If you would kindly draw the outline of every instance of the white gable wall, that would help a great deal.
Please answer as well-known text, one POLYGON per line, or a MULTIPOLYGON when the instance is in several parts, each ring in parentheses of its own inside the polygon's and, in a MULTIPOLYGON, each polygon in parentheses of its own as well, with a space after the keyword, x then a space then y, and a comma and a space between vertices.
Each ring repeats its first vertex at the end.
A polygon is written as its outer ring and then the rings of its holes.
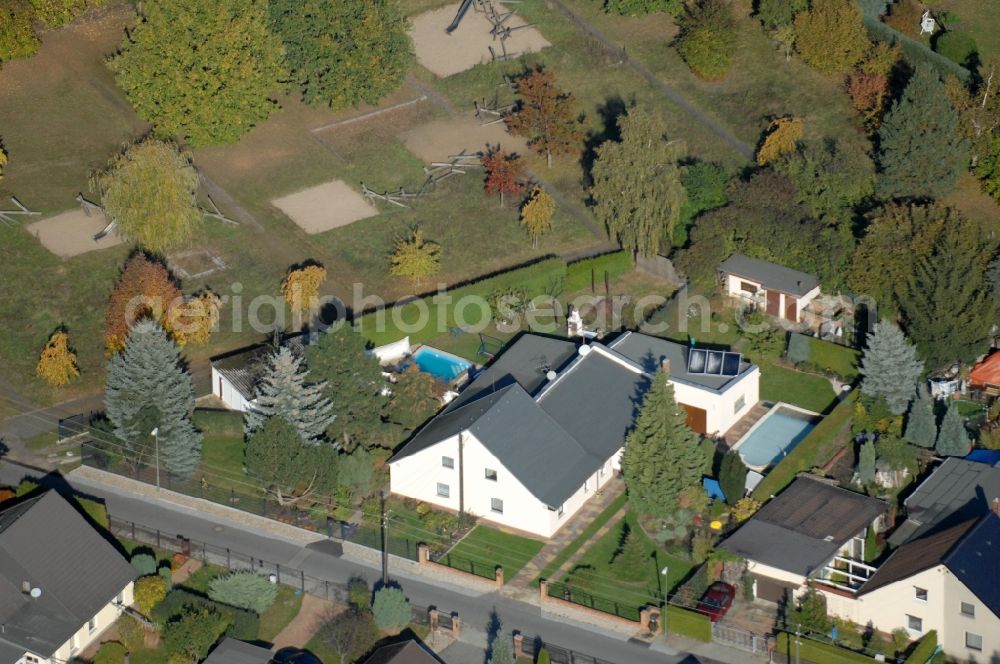
MULTIPOLYGON (((725 292, 730 296, 742 298, 753 298, 754 294, 743 290, 742 286, 745 282, 756 288, 760 298, 759 300, 761 307, 766 307, 766 293, 768 289, 760 282, 736 275, 727 273, 725 276, 724 285, 725 292)), ((788 304, 793 298, 796 302, 798 318, 795 322, 801 321, 801 313, 814 299, 820 295, 821 287, 818 286, 799 297, 776 290, 780 295, 779 304, 780 317, 783 318, 788 304)))
MULTIPOLYGON (((75 635, 58 649, 50 660, 40 659, 40 662, 50 662, 54 664, 58 664, 69 661, 99 639, 102 633, 108 629, 117 619, 122 614, 117 605, 116 598, 112 598, 94 617, 93 621, 94 625, 92 631, 89 624, 82 625, 75 635)), ((123 606, 131 606, 134 602, 134 583, 130 582, 123 590, 121 594, 123 606)))
POLYGON ((759 383, 760 371, 755 365, 750 371, 728 386, 721 394, 683 382, 671 380, 674 387, 676 402, 706 410, 706 431, 709 435, 725 433, 740 419, 749 412, 759 399, 759 383))
POLYGON ((213 367, 212 370, 212 390, 214 395, 224 402, 227 407, 232 410, 242 412, 247 412, 250 408, 250 402, 234 387, 230 381, 213 367))

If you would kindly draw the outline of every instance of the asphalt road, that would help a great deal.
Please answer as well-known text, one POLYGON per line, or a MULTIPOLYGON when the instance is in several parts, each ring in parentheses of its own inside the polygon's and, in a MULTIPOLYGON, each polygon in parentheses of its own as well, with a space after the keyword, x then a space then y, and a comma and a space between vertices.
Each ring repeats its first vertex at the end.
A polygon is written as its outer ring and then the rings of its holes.
MULTIPOLYGON (((703 662, 716 664, 721 660, 734 663, 750 660, 743 653, 712 645, 705 646, 717 660, 674 650, 663 644, 654 651, 647 644, 628 641, 622 636, 581 624, 565 622, 543 616, 538 607, 493 593, 478 596, 470 591, 453 586, 435 585, 418 578, 397 573, 390 569, 390 575, 395 577, 415 604, 458 613, 463 622, 463 639, 479 645, 494 610, 506 629, 539 636, 545 641, 618 664, 662 664, 703 662)), ((270 562, 296 567, 315 577, 343 584, 351 577, 359 575, 373 581, 380 577, 377 567, 352 562, 314 549, 303 550, 303 545, 271 535, 258 533, 238 524, 182 507, 112 490, 85 480, 74 480, 70 483, 79 492, 102 498, 112 516, 155 528, 172 535, 178 535, 249 554, 270 562)), ((24 468, 0 461, 0 483, 15 484, 26 475, 24 468)))

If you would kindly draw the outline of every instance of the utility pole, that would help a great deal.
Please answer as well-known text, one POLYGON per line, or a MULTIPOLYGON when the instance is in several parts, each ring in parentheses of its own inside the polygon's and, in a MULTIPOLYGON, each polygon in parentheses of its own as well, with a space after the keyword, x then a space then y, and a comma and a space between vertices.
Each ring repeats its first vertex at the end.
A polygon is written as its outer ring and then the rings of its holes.
POLYGON ((160 471, 159 458, 158 435, 158 426, 152 430, 151 434, 154 436, 155 462, 155 475, 156 487, 159 492, 160 488, 160 471))
POLYGON ((381 519, 382 558, 382 582, 383 586, 387 586, 389 581, 388 570, 388 514, 385 507, 385 493, 383 489, 380 493, 381 519))

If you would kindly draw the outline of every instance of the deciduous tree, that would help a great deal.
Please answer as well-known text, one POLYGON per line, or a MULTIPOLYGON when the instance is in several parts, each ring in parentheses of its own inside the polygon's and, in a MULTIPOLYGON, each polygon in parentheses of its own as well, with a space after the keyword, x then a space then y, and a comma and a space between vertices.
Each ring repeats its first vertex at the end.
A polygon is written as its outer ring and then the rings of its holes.
POLYGON ((305 381, 309 373, 303 366, 303 359, 294 355, 286 345, 270 355, 264 374, 258 383, 253 404, 245 414, 245 431, 248 435, 261 428, 270 418, 279 417, 294 427, 304 444, 318 444, 328 426, 333 422, 335 417, 331 400, 324 395, 325 384, 321 381, 313 383, 305 381))
POLYGON ((415 284, 420 284, 424 278, 437 273, 440 269, 441 247, 437 243, 425 240, 422 231, 418 228, 414 228, 408 236, 397 238, 394 244, 394 251, 391 257, 390 275, 410 278, 415 284))
POLYGON ((774 119, 766 130, 756 156, 758 165, 764 166, 784 156, 795 152, 799 142, 804 134, 804 123, 802 119, 787 116, 774 119))
POLYGON ((575 98, 569 93, 565 93, 556 85, 554 71, 538 68, 517 79, 515 85, 519 98, 513 111, 505 117, 507 128, 513 134, 527 138, 529 146, 540 154, 545 154, 550 169, 553 155, 575 154, 580 151, 583 135, 575 98))
POLYGON ((49 29, 61 27, 67 24, 89 9, 102 6, 106 0, 29 0, 34 8, 36 19, 42 22, 49 29))
POLYGON ((9 0, 0 6, 0 63, 14 59, 31 57, 37 52, 40 42, 34 30, 35 11, 29 0, 9 0))
POLYGON ((774 166, 789 176, 799 192, 798 198, 815 217, 835 223, 840 223, 852 216, 854 206, 873 194, 875 183, 875 171, 874 162, 862 146, 855 142, 826 140, 804 142, 799 149, 777 162, 774 166))
POLYGON ((683 9, 683 0, 604 0, 604 12, 611 14, 616 14, 624 16, 640 16, 655 13, 665 13, 677 16, 683 9))
POLYGON ((178 475, 188 476, 197 468, 201 458, 202 435, 194 427, 190 419, 194 406, 194 390, 192 378, 182 367, 179 349, 157 322, 144 320, 134 326, 122 351, 112 356, 108 366, 105 405, 107 416, 115 428, 115 435, 129 448, 148 446, 151 431, 155 428, 160 461, 167 470, 178 475))
POLYGON ((862 378, 861 389, 864 394, 875 397, 883 397, 893 415, 899 415, 905 412, 915 393, 917 382, 924 368, 923 363, 917 355, 916 348, 910 344, 900 329, 888 321, 881 321, 875 325, 873 333, 869 337, 861 360, 860 371, 862 378))
POLYGON ((280 39, 269 30, 266 0, 172 0, 144 3, 143 16, 110 64, 118 83, 141 117, 153 123, 160 136, 179 136, 194 146, 235 142, 255 125, 268 117, 278 106, 270 96, 280 90, 287 75, 284 68, 284 49, 280 39))
POLYGON ((879 74, 860 72, 853 72, 847 78, 847 92, 851 98, 853 107, 858 111, 870 132, 877 129, 881 123, 884 108, 889 89, 889 80, 887 76, 879 74))
POLYGON ((683 141, 666 139, 666 127, 661 117, 634 107, 618 119, 621 141, 606 141, 598 147, 592 175, 594 183, 590 193, 596 202, 594 210, 597 217, 608 229, 613 239, 634 255, 651 256, 659 250, 661 237, 672 232, 686 198, 678 162, 686 150, 683 141))
POLYGON ((621 464, 630 502, 639 513, 655 515, 671 514, 676 510, 681 492, 693 486, 698 486, 704 473, 708 470, 709 462, 700 444, 700 437, 686 425, 686 413, 675 401, 673 387, 664 371, 659 371, 653 376, 651 386, 644 397, 633 430, 628 434, 621 464))
POLYGON ((533 248, 537 248, 539 238, 550 232, 552 228, 552 220, 555 209, 555 200, 550 194, 537 185, 522 206, 520 214, 521 224, 531 239, 533 248))
POLYGON ((724 0, 695 0, 687 5, 687 11, 678 21, 679 34, 675 42, 676 50, 697 77, 709 80, 717 80, 725 77, 729 69, 736 42, 735 22, 730 4, 724 0))
POLYGON ((952 75, 945 80, 945 91, 959 115, 959 128, 970 142, 971 150, 970 165, 975 171, 983 156, 990 154, 992 145, 1000 133, 1000 58, 995 58, 990 60, 981 67, 979 80, 968 87, 952 75))
POLYGON ((809 5, 808 0, 759 0, 756 4, 756 16, 767 29, 774 29, 792 24, 796 15, 800 12, 806 10, 809 5))
MULTIPOLYGON (((348 610, 339 612, 326 621, 319 630, 319 638, 337 653, 340 662, 357 661, 374 644, 378 637, 378 630, 369 611, 348 610)), ((366 601, 365 609, 369 608, 366 601)))
POLYGON ((282 283, 281 290, 283 296, 296 320, 301 321, 304 314, 310 313, 318 315, 319 303, 319 288, 325 281, 327 277, 327 271, 323 266, 312 263, 291 268, 282 283))
POLYGON ((132 326, 137 320, 147 318, 158 322, 168 328, 173 315, 172 310, 183 303, 183 295, 162 263, 151 260, 144 254, 136 251, 128 260, 110 298, 105 315, 105 345, 110 352, 115 352, 123 348, 132 326))
POLYGON ((179 345, 196 344, 206 343, 219 323, 222 299, 207 288, 186 299, 183 303, 170 310, 168 316, 168 326, 174 339, 179 345))
POLYGON ((293 504, 316 495, 332 495, 336 485, 336 451, 333 446, 305 444, 297 428, 280 416, 274 416, 267 419, 262 426, 248 435, 244 455, 247 473, 262 484, 267 493, 281 505, 293 504))
POLYGON ((127 240, 135 243, 154 253, 161 254, 190 240, 202 220, 202 214, 197 205, 196 198, 200 179, 188 156, 180 153, 173 144, 153 139, 148 139, 130 145, 112 159, 107 169, 97 174, 92 181, 92 187, 99 192, 105 213, 116 222, 118 233, 127 240))
POLYGON ((390 416, 392 420, 406 429, 413 430, 433 416, 441 407, 441 398, 448 387, 432 375, 422 371, 415 365, 411 365, 407 370, 398 376, 396 382, 392 387, 392 395, 390 403, 390 416))
POLYGON ((972 446, 970 438, 963 419, 959 413, 954 402, 951 402, 943 418, 935 446, 935 450, 939 456, 952 456, 963 457, 968 454, 972 446))
POLYGON ((880 127, 878 161, 881 173, 878 183, 878 194, 885 198, 938 198, 951 191, 965 167, 969 152, 969 142, 960 133, 958 123, 958 114, 949 100, 938 74, 931 65, 920 65, 906 86, 901 97, 886 115, 880 127))
POLYGON ((907 418, 904 436, 909 443, 925 449, 934 447, 937 436, 937 424, 934 409, 934 402, 925 385, 921 383, 918 389, 917 399, 912 402, 907 418))
POLYGON ((170 657, 181 656, 191 662, 201 662, 209 650, 229 627, 229 622, 216 607, 205 604, 200 605, 186 604, 180 612, 168 619, 162 629, 163 650, 170 657))
POLYGON ((270 24, 284 42, 287 63, 294 81, 300 85, 304 101, 311 104, 325 104, 336 110, 365 103, 374 105, 383 97, 397 89, 402 82, 412 60, 412 45, 406 31, 406 19, 397 0, 270 0, 270 24))
POLYGON ((848 72, 862 59, 869 47, 870 42, 863 24, 861 8, 855 0, 813 0, 809 10, 797 14, 794 22, 797 36, 796 47, 805 62, 822 72, 828 74, 848 72))
POLYGON ((36 369, 36 375, 46 381, 50 386, 61 387, 80 375, 76 355, 69 347, 69 336, 65 330, 61 329, 53 332, 41 354, 36 369))
POLYGON ((485 171, 484 189, 488 195, 499 194, 501 209, 503 206, 504 194, 517 195, 521 193, 522 189, 523 168, 520 160, 516 155, 512 155, 497 146, 496 148, 491 148, 480 158, 485 171))
POLYGON ((386 394, 387 385, 378 358, 369 352, 366 339, 351 325, 334 325, 305 349, 306 362, 312 376, 324 384, 324 392, 332 404, 333 421, 327 428, 327 435, 349 452, 359 445, 371 447, 384 443, 384 422, 388 401, 386 394))

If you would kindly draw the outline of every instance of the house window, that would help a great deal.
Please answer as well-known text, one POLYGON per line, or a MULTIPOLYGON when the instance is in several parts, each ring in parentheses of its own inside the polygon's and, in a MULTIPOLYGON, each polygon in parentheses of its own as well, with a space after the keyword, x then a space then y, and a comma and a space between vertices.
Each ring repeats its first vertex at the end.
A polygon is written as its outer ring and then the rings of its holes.
POLYGON ((965 616, 971 617, 975 617, 975 605, 971 603, 961 602, 960 609, 961 614, 965 616))
POLYGON ((926 603, 928 599, 928 592, 926 589, 918 587, 914 587, 914 596, 916 600, 922 602, 926 603))
POLYGON ((907 615, 907 626, 910 631, 916 633, 922 633, 922 619, 918 617, 907 615))
POLYGON ((88 621, 88 625, 87 625, 89 633, 93 633, 95 631, 96 627, 96 622, 94 618, 92 618, 88 621))
POLYGON ((503 499, 493 498, 491 500, 491 509, 493 512, 503 514, 503 499))
POLYGON ((745 406, 746 402, 745 395, 741 395, 736 401, 734 405, 734 414, 742 410, 745 406))
POLYGON ((448 498, 450 497, 450 488, 448 484, 441 483, 437 483, 437 494, 439 497, 448 498))
POLYGON ((452 469, 454 468, 454 458, 447 456, 441 456, 441 463, 442 467, 452 469))
POLYGON ((558 507, 557 514, 558 517, 562 517, 564 514, 564 504, 562 504, 558 507))
POLYGON ((36 657, 34 655, 26 654, 24 660, 25 658, 25 661, 31 664, 37 664, 41 661, 36 657))
POLYGON ((487 468, 485 470, 485 479, 493 481, 497 481, 497 471, 493 469, 487 468))
POLYGON ((967 648, 972 650, 981 651, 982 649, 982 636, 974 633, 966 632, 965 635, 965 643, 967 648))
POLYGON ((120 605, 123 604, 123 593, 119 593, 115 598, 115 603, 120 605))
POLYGON ((754 294, 758 291, 758 287, 755 285, 745 281, 740 281, 740 290, 750 294, 754 294))

